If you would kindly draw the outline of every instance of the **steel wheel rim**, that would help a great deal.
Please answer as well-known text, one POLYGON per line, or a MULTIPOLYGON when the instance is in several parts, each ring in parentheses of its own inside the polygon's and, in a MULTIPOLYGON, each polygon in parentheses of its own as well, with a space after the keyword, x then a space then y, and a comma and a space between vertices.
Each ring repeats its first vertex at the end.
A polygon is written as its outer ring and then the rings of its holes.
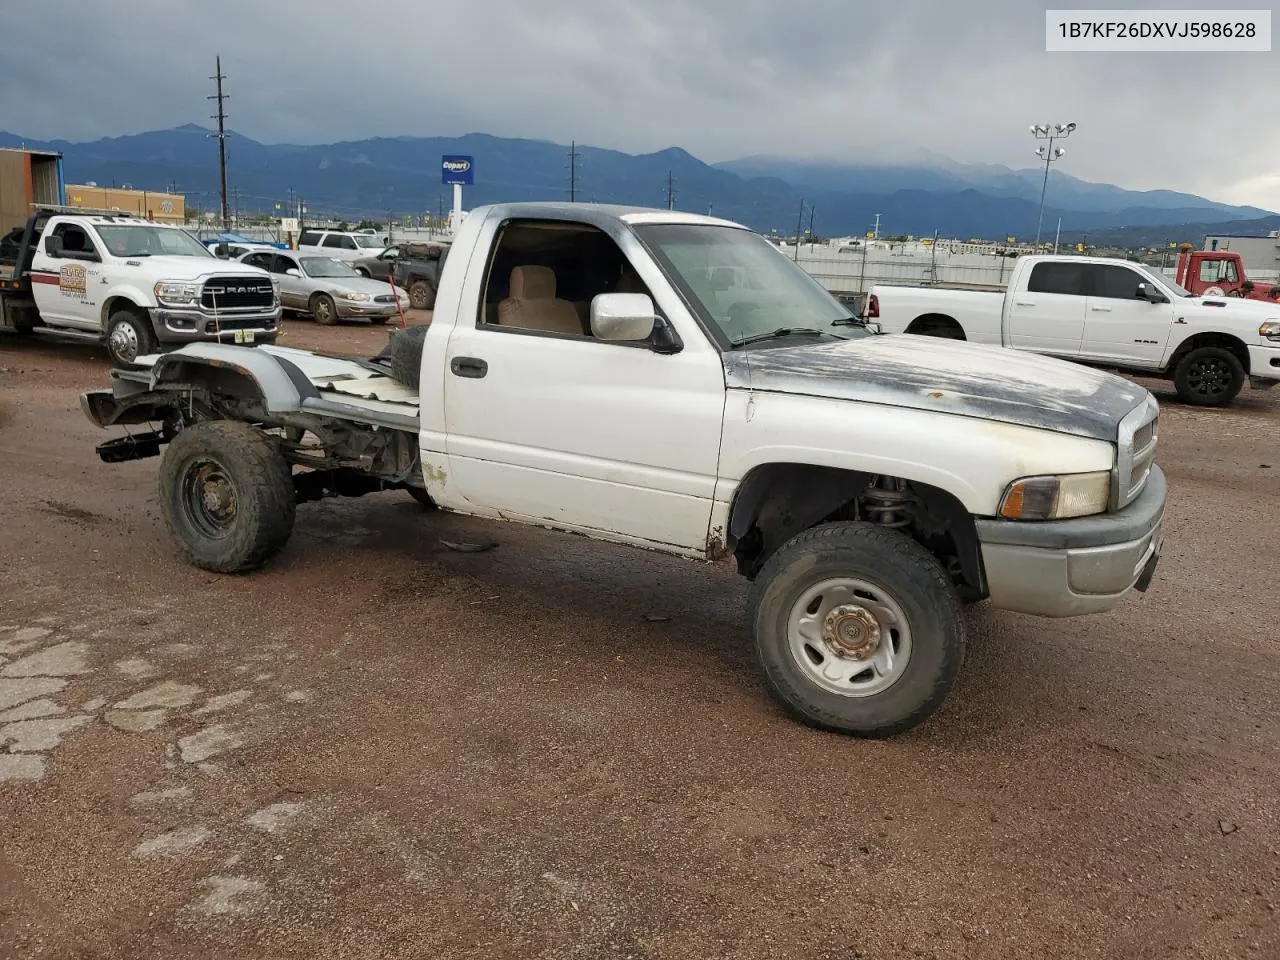
POLYGON ((887 590, 869 581, 847 577, 827 579, 806 589, 795 601, 788 617, 788 646, 794 661, 805 678, 827 692, 857 698, 879 695, 901 679, 911 659, 912 637, 906 614, 887 590))
POLYGON ((1225 392, 1231 380, 1231 372, 1227 362, 1214 356, 1193 361, 1188 370, 1187 382, 1194 392, 1204 396, 1216 396, 1225 392))
POLYGON ((318 320, 325 321, 330 319, 331 313, 328 300, 325 298, 320 298, 317 302, 316 314, 318 320))
POLYGON ((410 298, 412 306, 416 309, 425 309, 425 305, 427 296, 425 291, 416 285, 410 292, 410 298))
POLYGON ((139 347, 139 339, 131 323, 123 322, 117 324, 113 327, 109 336, 109 344, 112 352, 119 360, 131 362, 137 359, 139 347))
POLYGON ((221 539, 229 536, 238 513, 238 495, 235 485, 229 476, 217 462, 209 459, 197 459, 188 464, 184 470, 181 484, 183 509, 189 520, 203 536, 212 539, 221 539))

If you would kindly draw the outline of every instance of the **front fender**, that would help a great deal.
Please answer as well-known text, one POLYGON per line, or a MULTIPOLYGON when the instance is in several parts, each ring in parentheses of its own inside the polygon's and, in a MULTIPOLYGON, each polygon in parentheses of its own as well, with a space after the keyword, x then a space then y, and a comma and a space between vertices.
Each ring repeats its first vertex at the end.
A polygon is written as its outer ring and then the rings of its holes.
POLYGON ((102 329, 106 330, 110 314, 116 307, 118 301, 128 301, 132 306, 146 311, 150 319, 154 298, 151 291, 145 291, 133 284, 115 284, 106 288, 106 292, 101 301, 100 318, 102 329))

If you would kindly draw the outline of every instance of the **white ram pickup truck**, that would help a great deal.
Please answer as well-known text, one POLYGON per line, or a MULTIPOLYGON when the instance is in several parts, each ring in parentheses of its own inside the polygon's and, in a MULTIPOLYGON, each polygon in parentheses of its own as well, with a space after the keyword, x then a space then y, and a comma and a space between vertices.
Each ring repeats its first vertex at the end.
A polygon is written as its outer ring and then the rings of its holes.
POLYGON ((572 204, 513 204, 479 208, 462 225, 442 275, 432 324, 393 334, 381 356, 360 361, 271 346, 191 345, 113 372, 112 388, 83 394, 82 409, 98 426, 159 424, 98 446, 107 463, 160 454, 159 499, 173 540, 188 562, 209 570, 238 573, 263 564, 285 547, 299 502, 402 488, 429 508, 566 530, 688 558, 732 558, 753 587, 749 612, 762 673, 783 704, 806 722, 867 736, 887 736, 919 723, 941 703, 961 664, 965 632, 961 603, 987 598, 997 607, 1056 618, 1105 611, 1150 582, 1160 553, 1166 482, 1155 464, 1158 406, 1148 391, 1114 375, 1063 362, 973 345, 875 335, 766 239, 730 222, 677 212, 572 204))
POLYGON ((219 259, 182 228, 115 213, 62 214, 53 210, 36 210, 22 229, 12 254, 0 256, 0 329, 103 342, 115 363, 127 364, 162 347, 195 341, 274 342, 278 334, 281 309, 277 283, 265 270, 219 259))
POLYGON ((1017 260, 1006 292, 997 292, 877 285, 869 293, 865 316, 887 333, 907 333, 993 344, 1171 379, 1184 403, 1225 406, 1237 397, 1247 378, 1256 389, 1267 389, 1280 380, 1280 304, 1259 301, 1194 295, 1140 264, 1111 259, 1064 256, 1027 256, 1017 260))

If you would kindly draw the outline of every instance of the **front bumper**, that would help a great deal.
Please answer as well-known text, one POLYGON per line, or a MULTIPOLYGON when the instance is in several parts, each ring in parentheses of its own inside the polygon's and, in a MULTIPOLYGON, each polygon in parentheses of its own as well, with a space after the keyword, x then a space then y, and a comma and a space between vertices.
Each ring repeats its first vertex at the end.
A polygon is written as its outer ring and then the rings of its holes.
POLYGON ((976 522, 991 603, 998 608, 1048 617, 1067 617, 1102 612, 1114 607, 1131 588, 1146 591, 1160 556, 1167 485, 1163 472, 1153 465, 1144 490, 1132 503, 1118 512, 1092 517, 1035 523, 980 519, 976 522))
POLYGON ((215 317, 213 313, 197 309, 154 308, 150 311, 154 330, 160 343, 167 344, 195 342, 236 342, 238 331, 253 331, 253 342, 273 342, 279 332, 281 309, 278 305, 272 310, 244 314, 222 311, 215 317))
POLYGON ((1248 347, 1250 363, 1249 368, 1251 380, 1262 381, 1280 381, 1280 345, 1253 345, 1248 347))
POLYGON ((366 318, 387 318, 399 315, 395 302, 386 304, 370 302, 357 302, 335 299, 335 305, 338 316, 343 319, 366 318))

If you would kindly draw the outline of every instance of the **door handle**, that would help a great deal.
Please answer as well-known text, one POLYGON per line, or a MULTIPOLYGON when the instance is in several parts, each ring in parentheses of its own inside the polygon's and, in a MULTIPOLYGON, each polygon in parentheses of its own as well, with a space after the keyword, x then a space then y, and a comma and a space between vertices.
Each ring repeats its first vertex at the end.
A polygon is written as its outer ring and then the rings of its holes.
POLYGON ((1034 307, 1036 303, 1027 301, 1015 301, 1015 305, 1021 307, 1034 307))
POLYGON ((1090 309, 1093 312, 1112 312, 1112 308, 1108 306, 1091 306, 1090 309))
POLYGON ((450 362, 450 369, 452 373, 460 377, 473 378, 483 378, 487 373, 487 362, 479 358, 467 357, 453 357, 450 362))

